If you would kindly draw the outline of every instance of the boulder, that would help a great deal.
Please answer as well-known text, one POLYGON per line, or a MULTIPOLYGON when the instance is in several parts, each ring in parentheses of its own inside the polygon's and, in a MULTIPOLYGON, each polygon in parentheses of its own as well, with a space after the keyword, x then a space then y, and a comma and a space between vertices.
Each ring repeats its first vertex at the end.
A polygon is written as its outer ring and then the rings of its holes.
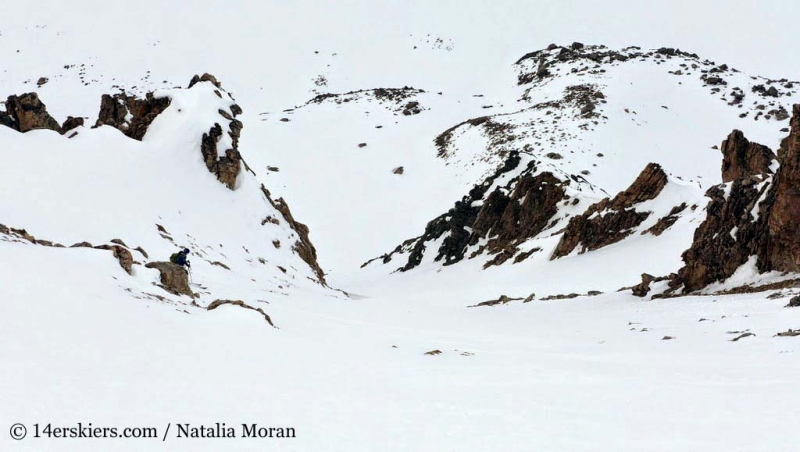
POLYGON ((160 272, 160 277, 161 287, 169 292, 178 295, 187 295, 194 298, 195 294, 190 290, 188 275, 187 271, 181 266, 168 262, 159 261, 147 263, 144 267, 156 269, 160 272))
POLYGON ((639 285, 633 286, 632 291, 633 295, 639 297, 644 297, 651 291, 650 285, 656 278, 653 276, 646 273, 641 274, 642 281, 639 285))
POLYGON ((84 125, 84 118, 78 117, 69 116, 64 122, 61 127, 61 134, 65 134, 69 131, 84 125))

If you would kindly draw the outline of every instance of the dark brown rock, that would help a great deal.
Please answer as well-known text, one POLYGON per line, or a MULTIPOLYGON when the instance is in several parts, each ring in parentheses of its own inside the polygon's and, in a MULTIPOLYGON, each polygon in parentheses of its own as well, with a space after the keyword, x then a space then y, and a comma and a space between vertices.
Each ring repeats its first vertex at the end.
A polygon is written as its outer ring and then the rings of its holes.
POLYGON ((655 236, 659 236, 676 222, 680 218, 680 214, 687 208, 687 203, 683 203, 680 205, 675 207, 665 216, 659 219, 656 224, 647 230, 642 232, 642 234, 651 234, 655 236))
POLYGON ((138 140, 142 139, 153 120, 170 105, 170 99, 166 97, 156 99, 152 93, 148 93, 145 99, 140 99, 135 96, 124 93, 111 95, 103 95, 101 99, 101 107, 95 127, 106 125, 114 127, 123 132, 126 136, 138 140))
POLYGON ((190 82, 188 86, 189 89, 193 87, 196 84, 200 82, 211 82, 215 86, 220 89, 222 88, 221 83, 212 75, 205 72, 202 76, 194 75, 190 82))
POLYGON ((678 271, 678 277, 670 283, 671 288, 683 285, 685 293, 700 289, 711 283, 723 280, 730 276, 756 252, 766 238, 767 233, 762 212, 758 212, 759 220, 755 222, 754 209, 756 204, 769 187, 765 184, 762 175, 757 175, 733 181, 726 194, 726 186, 716 186, 709 189, 705 195, 711 199, 706 209, 707 213, 706 219, 695 232, 692 246, 682 254, 685 266, 678 271))
POLYGON ((778 155, 779 169, 771 179, 765 175, 753 175, 737 179, 728 187, 724 185, 713 187, 706 193, 711 200, 708 206, 706 219, 695 233, 693 244, 683 255, 685 265, 678 273, 678 277, 670 283, 672 291, 682 287, 684 293, 700 289, 714 282, 721 281, 729 277, 752 256, 756 256, 757 270, 762 271, 800 272, 800 106, 795 104, 789 136, 782 141, 778 155))
POLYGON ((550 259, 556 259, 568 255, 580 245, 580 253, 595 250, 622 240, 631 234, 633 229, 638 226, 650 216, 651 212, 640 212, 634 209, 635 205, 656 198, 667 184, 669 178, 659 165, 651 163, 640 174, 630 187, 616 196, 612 199, 607 198, 589 207, 585 213, 571 219, 550 259))
POLYGON ((403 115, 408 116, 419 114, 423 110, 418 101, 410 101, 403 107, 402 112, 403 115))
POLYGON ((768 213, 768 223, 769 239, 766 252, 768 256, 763 265, 764 272, 770 270, 796 272, 800 271, 800 104, 793 106, 793 115, 790 125, 790 134, 782 141, 778 154, 781 166, 775 176, 774 181, 774 188, 767 199, 767 203, 771 203, 772 207, 768 213))
POLYGON ((503 185, 492 188, 497 178, 518 168, 521 158, 517 152, 511 152, 504 165, 494 174, 475 187, 449 211, 429 222, 421 236, 404 242, 393 251, 364 264, 377 260, 389 263, 394 254, 408 252, 408 261, 398 270, 407 271, 419 265, 425 252, 436 252, 435 261, 450 265, 463 260, 468 248, 485 239, 485 244, 470 254, 470 258, 486 253, 494 256, 485 266, 499 265, 516 255, 521 244, 546 229, 558 209, 558 203, 564 200, 569 181, 562 181, 549 172, 537 173, 537 162, 533 161, 516 176, 503 185), (430 243, 445 236, 437 250, 428 250, 430 243))
POLYGON ((771 174, 770 165, 777 156, 767 147, 757 143, 753 143, 747 140, 742 132, 738 130, 734 130, 722 143, 721 147, 721 151, 723 155, 722 172, 723 182, 727 182, 757 174, 771 174))
POLYGON ((281 198, 273 200, 270 193, 262 183, 261 189, 267 200, 273 207, 281 213, 284 219, 289 225, 298 235, 298 239, 293 246, 292 249, 311 269, 317 278, 318 282, 323 285, 327 285, 324 273, 318 263, 316 250, 309 237, 309 229, 306 225, 295 220, 291 212, 287 203, 281 198))
POLYGON ((639 297, 644 297, 651 291, 650 285, 656 278, 653 276, 646 273, 641 274, 642 281, 639 285, 633 286, 632 291, 633 295, 639 297))
POLYGON ((238 176, 242 166, 242 158, 237 148, 239 133, 241 129, 241 122, 237 120, 232 120, 230 131, 232 137, 235 133, 234 147, 230 149, 225 150, 223 156, 218 155, 217 145, 223 133, 222 128, 218 122, 210 129, 208 133, 204 133, 201 142, 201 152, 204 160, 209 171, 215 174, 220 182, 226 185, 229 189, 233 190, 238 176))
POLYGON ((65 134, 69 131, 84 125, 84 119, 81 117, 77 117, 69 116, 64 122, 61 127, 61 134, 65 134))
POLYGON ((8 97, 6 101, 6 112, 0 112, 0 124, 7 126, 23 133, 31 130, 40 129, 48 129, 61 133, 61 127, 57 121, 47 112, 46 105, 41 101, 36 93, 27 93, 18 96, 14 95, 8 97))
POLYGON ((188 273, 184 268, 170 262, 149 262, 144 267, 156 269, 160 272, 161 287, 170 292, 177 295, 187 295, 193 298, 196 296, 191 290, 189 286, 188 273))

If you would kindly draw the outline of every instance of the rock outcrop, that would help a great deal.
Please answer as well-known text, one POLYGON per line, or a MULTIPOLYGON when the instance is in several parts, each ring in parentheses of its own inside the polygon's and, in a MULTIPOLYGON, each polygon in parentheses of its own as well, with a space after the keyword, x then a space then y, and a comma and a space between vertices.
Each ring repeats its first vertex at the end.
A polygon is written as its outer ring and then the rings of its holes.
MULTIPOLYGON (((218 180, 232 190, 234 189, 238 175, 245 164, 238 150, 238 143, 243 123, 235 118, 242 113, 242 109, 236 103, 230 107, 230 112, 221 109, 217 112, 227 124, 227 130, 224 131, 220 123, 216 123, 208 132, 203 134, 201 145, 201 151, 205 164, 209 171, 216 175, 218 180), (217 149, 225 132, 230 138, 231 147, 226 149, 217 149)), ((201 76, 195 75, 189 85, 189 89, 201 82, 210 82, 218 89, 214 92, 222 98, 221 84, 214 76, 206 73, 201 76)))
POLYGON ((28 93, 17 96, 13 95, 8 97, 5 103, 5 112, 0 111, 0 125, 4 125, 20 132, 26 132, 37 129, 47 129, 56 131, 62 134, 62 129, 58 122, 47 112, 46 105, 41 101, 36 93, 28 93))
POLYGON ((187 295, 194 298, 195 294, 191 290, 189 285, 188 274, 181 266, 168 262, 159 261, 147 263, 144 267, 156 269, 160 272, 160 277, 161 287, 171 293, 178 295, 187 295))
POLYGON ((730 182, 737 179, 741 179, 752 175, 765 174, 771 174, 770 165, 776 157, 772 150, 767 147, 757 143, 753 143, 746 139, 743 133, 739 130, 735 130, 722 142, 721 151, 723 155, 722 172, 723 182, 730 182))
POLYGON ((781 146, 778 152, 778 158, 781 165, 774 178, 773 188, 764 203, 771 208, 767 210, 766 215, 769 236, 762 271, 767 271, 771 270, 797 272, 800 268, 800 104, 793 105, 793 115, 790 125, 790 134, 781 142, 781 146))
POLYGON ((64 122, 61 127, 61 133, 64 134, 80 126, 84 126, 84 118, 78 117, 69 116, 64 122))
POLYGON ((640 203, 655 199, 668 183, 668 176, 658 164, 650 163, 640 174, 631 186, 611 199, 607 198, 589 207, 586 212, 571 219, 551 257, 555 259, 569 255, 580 245, 579 253, 596 250, 622 240, 632 234, 634 229, 641 224, 652 214, 648 211, 636 211, 635 206, 640 203))
POLYGON ((126 136, 138 140, 142 139, 153 120, 170 105, 170 98, 156 98, 152 93, 148 93, 144 99, 140 99, 135 96, 124 93, 120 93, 112 95, 102 95, 100 111, 95 127, 106 125, 114 127, 123 132, 126 136))
POLYGON ((310 267, 320 283, 327 286, 325 275, 318 263, 316 250, 309 237, 309 229, 306 225, 295 220, 291 212, 287 203, 281 197, 274 201, 268 189, 262 184, 261 189, 267 200, 274 208, 280 212, 284 219, 289 225, 298 235, 298 239, 291 249, 310 267))
POLYGON ((519 168, 522 160, 518 152, 512 151, 501 168, 473 189, 449 211, 429 222, 422 236, 406 241, 391 252, 365 263, 362 267, 378 260, 388 264, 395 255, 408 253, 408 261, 397 270, 406 271, 417 267, 422 261, 425 252, 436 251, 435 261, 447 266, 484 253, 494 257, 486 263, 485 267, 502 264, 519 253, 521 244, 552 226, 552 221, 558 210, 558 204, 568 199, 566 188, 572 180, 561 180, 549 171, 538 172, 538 162, 532 160, 514 177, 509 178, 501 184, 495 182, 519 168), (442 239, 438 250, 428 250, 430 243, 442 239), (468 250, 484 242, 468 255, 468 250))
POLYGON ((271 326, 275 327, 269 315, 260 308, 255 308, 240 300, 222 300, 218 299, 209 304, 206 309, 210 311, 216 309, 221 306, 226 305, 238 306, 246 309, 255 311, 261 314, 265 319, 271 326))
POLYGON ((95 249, 108 250, 112 252, 114 256, 118 261, 120 265, 128 274, 132 274, 133 257, 130 251, 126 247, 119 245, 101 245, 95 247, 95 249))
POLYGON ((189 84, 187 89, 190 89, 196 84, 200 82, 211 82, 215 86, 220 89, 222 88, 221 83, 212 75, 208 73, 204 73, 202 76, 198 75, 194 75, 189 84))
MULTIPOLYGON (((683 255, 684 267, 679 270, 677 277, 670 282, 671 291, 681 289, 686 293, 701 289, 712 283, 727 279, 742 265, 755 255, 757 269, 761 272, 773 271, 800 272, 800 105, 795 105, 789 135, 781 144, 777 157, 781 166, 774 175, 744 173, 743 177, 708 189, 707 195, 711 200, 706 209, 706 219, 696 231, 692 245, 683 255)), ((754 162, 769 154, 759 147, 750 145, 745 148, 756 155, 744 154, 740 161, 754 162)))

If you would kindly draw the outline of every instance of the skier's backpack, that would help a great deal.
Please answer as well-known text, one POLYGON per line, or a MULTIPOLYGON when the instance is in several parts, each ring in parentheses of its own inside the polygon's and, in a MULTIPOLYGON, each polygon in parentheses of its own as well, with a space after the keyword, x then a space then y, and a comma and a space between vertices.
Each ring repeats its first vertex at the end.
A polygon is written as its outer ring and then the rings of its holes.
POLYGON ((178 254, 180 254, 176 252, 171 255, 170 258, 169 257, 171 263, 177 264, 178 262, 178 254))

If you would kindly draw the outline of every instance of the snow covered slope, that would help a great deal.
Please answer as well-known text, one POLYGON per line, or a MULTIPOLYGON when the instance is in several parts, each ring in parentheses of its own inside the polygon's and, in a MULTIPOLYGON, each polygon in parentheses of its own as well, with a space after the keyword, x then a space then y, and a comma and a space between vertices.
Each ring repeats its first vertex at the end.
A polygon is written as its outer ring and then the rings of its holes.
POLYGON ((292 450, 297 451, 794 450, 800 435, 788 426, 799 416, 800 322, 798 274, 790 258, 798 255, 794 189, 800 185, 800 112, 791 144, 778 150, 799 92, 797 82, 775 80, 800 71, 791 35, 800 6, 789 2, 630 1, 379 2, 259 1, 129 2, 40 0, 8 3, 0 17, 0 101, 11 95, 0 115, 0 445, 2 451, 163 451, 292 450), (154 438, 34 438, 35 425, 70 428, 78 425, 156 428, 154 438), (158 263, 183 246, 191 248, 193 297, 164 290, 184 276, 158 263), (242 438, 242 424, 296 429, 296 438, 242 438), (181 438, 178 423, 202 431, 205 438, 181 438), (213 438, 217 422, 233 429, 236 438, 213 438), (13 441, 15 423, 27 426, 28 437, 13 441), (771 289, 749 294, 748 284, 766 284, 771 289), (644 300, 639 294, 681 297, 644 300), (686 295, 698 281, 707 288, 686 295), (575 40, 609 45, 570 45, 575 40))
MULTIPOLYGON (((575 232, 564 228, 569 218, 583 213, 588 205, 623 190, 650 161, 662 165, 674 180, 670 187, 683 186, 681 195, 669 188, 655 203, 661 207, 642 206, 648 221, 627 219, 613 227, 608 221, 597 223, 595 235, 608 233, 613 228, 635 238, 661 220, 675 214, 659 234, 679 234, 673 239, 684 245, 669 244, 656 254, 678 256, 689 244, 704 211, 703 189, 720 182, 721 155, 718 144, 733 128, 742 128, 761 142, 776 143, 786 134, 792 103, 800 99, 798 82, 749 77, 732 68, 669 47, 646 52, 634 46, 619 51, 576 43, 567 47, 551 45, 547 49, 526 54, 515 63, 520 91, 516 110, 469 119, 444 131, 433 140, 439 156, 455 167, 483 170, 489 177, 476 184, 476 189, 442 216, 430 222, 421 237, 406 242, 376 261, 407 271, 426 262, 451 265, 465 258, 481 257, 484 267, 501 264, 513 266, 538 252, 555 257, 567 256, 577 243, 542 246, 541 239, 575 232), (549 168, 554 181, 536 181, 533 186, 519 187, 531 165, 549 168), (507 202, 531 202, 534 191, 545 200, 529 205, 530 215, 507 206, 507 202), (574 194, 552 188, 559 184, 589 187, 574 194), (527 163, 508 169, 510 157, 522 153, 527 163), (492 184, 500 174, 513 180, 499 191, 492 184), (688 212, 687 227, 671 227, 681 212, 688 212), (500 192, 510 193, 511 201, 500 192), (525 230, 532 223, 540 226, 525 230)), ((597 239, 590 249, 617 243, 621 238, 597 239)), ((663 187, 659 186, 652 197, 641 199, 649 201, 659 195, 663 187)), ((507 271, 528 275, 531 269, 507 271)), ((636 279, 637 269, 629 277, 636 279)))
MULTIPOLYGON (((325 281, 315 270, 316 261, 304 262, 302 254, 313 254, 282 200, 272 200, 249 171, 232 164, 226 156, 238 155, 238 131, 228 130, 213 139, 214 124, 242 124, 233 119, 239 108, 224 90, 210 81, 201 81, 190 88, 155 91, 153 100, 166 99, 169 105, 152 120, 140 142, 121 133, 133 130, 134 110, 120 114, 127 119, 116 128, 106 125, 95 128, 81 126, 63 135, 51 130, 31 130, 23 134, 8 127, 0 128, 5 163, 0 171, 0 189, 3 193, 0 216, 8 228, 23 229, 37 239, 68 247, 86 242, 95 246, 110 244, 113 238, 133 255, 131 276, 119 277, 120 285, 142 295, 152 291, 170 299, 171 295, 151 286, 159 281, 158 272, 142 267, 149 261, 165 261, 182 247, 190 248, 194 272, 204 275, 199 304, 209 304, 214 298, 241 299, 260 292, 265 297, 290 294, 295 290, 311 290, 325 281), (220 170, 220 162, 227 162, 229 173, 220 170)), ((0 237, 12 246, 36 246, 12 233, 0 237)), ((83 253, 82 248, 59 248, 63 254, 83 253)))

